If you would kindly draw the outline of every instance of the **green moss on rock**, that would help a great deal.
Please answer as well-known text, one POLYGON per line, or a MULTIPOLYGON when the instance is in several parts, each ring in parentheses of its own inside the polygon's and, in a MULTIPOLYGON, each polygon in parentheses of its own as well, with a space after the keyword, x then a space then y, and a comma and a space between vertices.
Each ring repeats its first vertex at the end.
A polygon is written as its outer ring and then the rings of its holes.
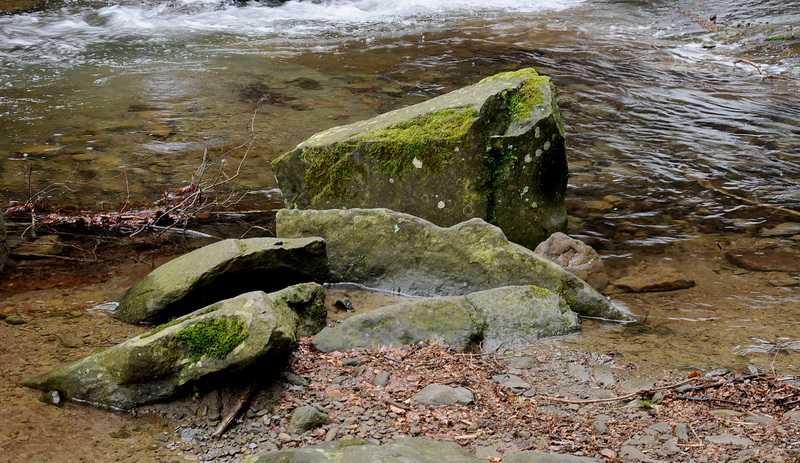
POLYGON ((304 162, 308 164, 305 176, 306 187, 314 199, 324 194, 343 198, 347 191, 347 183, 357 175, 365 175, 364 166, 350 157, 361 148, 365 157, 375 162, 375 170, 392 177, 401 177, 404 173, 416 169, 422 169, 431 174, 441 173, 457 152, 459 145, 466 142, 473 120, 478 117, 478 112, 468 107, 446 109, 422 115, 399 124, 378 128, 365 134, 355 135, 332 146, 325 146, 306 149, 301 155, 304 162))
POLYGON ((239 345, 250 334, 242 321, 225 317, 220 317, 208 322, 199 323, 186 328, 173 335, 172 342, 175 346, 183 346, 190 352, 192 361, 197 362, 201 357, 206 356, 223 359, 239 345))

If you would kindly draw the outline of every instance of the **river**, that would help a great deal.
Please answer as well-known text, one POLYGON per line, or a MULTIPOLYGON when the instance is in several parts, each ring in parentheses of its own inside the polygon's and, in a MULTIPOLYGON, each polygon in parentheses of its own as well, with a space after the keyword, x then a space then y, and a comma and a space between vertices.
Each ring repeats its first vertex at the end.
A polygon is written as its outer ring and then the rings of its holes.
MULTIPOLYGON (((33 196, 57 205, 74 204, 86 209, 114 210, 124 203, 147 202, 190 182, 204 161, 226 158, 228 176, 243 162, 236 186, 244 195, 236 206, 245 209, 278 208, 281 204, 268 162, 319 130, 360 120, 468 85, 494 73, 531 66, 555 80, 567 129, 571 175, 569 189, 570 232, 596 246, 610 266, 624 267, 626 261, 662 253, 710 252, 704 245, 759 244, 765 229, 797 223, 800 209, 800 119, 800 1, 501 0, 494 2, 441 0, 238 2, 215 0, 53 0, 45 9, 0 17, 0 194, 7 204, 21 204, 33 196)), ((781 313, 783 328, 798 326, 800 299, 790 285, 778 291, 737 296, 741 310, 750 310, 767 296, 772 311, 744 323, 754 328, 781 313)), ((758 336, 748 332, 724 347, 727 362, 734 351, 758 336)), ((777 328, 762 336, 789 342, 798 338, 777 328)), ((776 237, 774 245, 796 250, 797 240, 776 237)), ((696 323, 721 317, 663 315, 664 319, 687 318, 696 323)), ((736 321, 714 330, 731 330, 743 318, 736 314, 736 321)))

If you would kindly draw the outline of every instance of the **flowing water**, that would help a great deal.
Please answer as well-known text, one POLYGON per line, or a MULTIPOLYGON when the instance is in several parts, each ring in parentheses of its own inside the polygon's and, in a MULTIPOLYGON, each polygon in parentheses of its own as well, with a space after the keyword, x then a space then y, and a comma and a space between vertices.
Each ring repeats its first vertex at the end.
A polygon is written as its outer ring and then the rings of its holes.
MULTIPOLYGON (((762 229, 799 222, 800 200, 800 31, 800 1, 501 0, 496 2, 427 0, 351 0, 268 2, 231 2, 219 0, 53 0, 40 10, 0 17, 0 196, 13 205, 36 195, 52 203, 111 210, 126 202, 146 202, 190 182, 201 164, 227 156, 229 174, 243 161, 237 187, 250 192, 238 207, 261 209, 281 206, 268 162, 319 130, 360 120, 468 85, 494 73, 531 66, 555 80, 568 133, 571 178, 569 189, 570 231, 597 247, 611 269, 663 255, 698 273, 698 287, 726 287, 709 301, 683 300, 671 315, 662 312, 675 301, 623 296, 636 313, 647 312, 655 319, 688 321, 690 326, 669 325, 686 336, 673 337, 669 348, 684 348, 690 335, 704 328, 708 339, 726 338, 720 363, 732 363, 733 352, 761 339, 785 343, 797 340, 800 300, 790 274, 760 276, 761 287, 736 283, 747 276, 720 263, 716 250, 734 244, 760 244, 762 229), (782 277, 789 279, 767 291, 759 289, 782 277)), ((768 244, 792 251, 797 240, 776 237, 768 244)), ((703 355, 703 340, 691 355, 703 355)))

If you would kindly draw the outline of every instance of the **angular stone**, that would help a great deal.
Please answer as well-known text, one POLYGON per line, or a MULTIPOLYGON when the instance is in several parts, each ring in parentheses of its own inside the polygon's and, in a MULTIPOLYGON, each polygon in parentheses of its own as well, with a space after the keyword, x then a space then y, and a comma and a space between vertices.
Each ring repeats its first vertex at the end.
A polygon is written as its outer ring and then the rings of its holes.
POLYGON ((531 385, 518 376, 506 374, 500 375, 494 375, 492 378, 493 381, 501 385, 510 389, 514 393, 520 394, 531 388, 531 385))
POLYGON ((313 340, 314 346, 322 352, 343 351, 359 347, 412 345, 423 340, 436 339, 460 350, 474 350, 482 343, 483 348, 489 350, 517 346, 543 337, 567 334, 578 328, 577 316, 569 310, 561 298, 540 288, 528 286, 498 288, 468 295, 425 299, 396 304, 356 315, 344 320, 336 326, 324 328, 313 340))
POLYGON ((738 436, 729 434, 723 434, 721 435, 717 435, 707 436, 706 440, 711 443, 717 444, 739 446, 749 446, 753 445, 753 441, 745 437, 738 436))
POLYGON ((230 239, 211 244, 174 259, 159 267, 133 286, 124 294, 112 315, 128 323, 158 323, 175 316, 180 316, 219 300, 236 296, 249 291, 276 291, 292 284, 311 281, 325 282, 328 272, 325 244, 320 238, 285 239, 269 238, 254 238, 240 240, 230 239))
POLYGON ((414 401, 422 404, 435 406, 440 405, 450 405, 455 404, 468 405, 474 401, 474 396, 471 391, 463 387, 459 387, 455 388, 438 384, 430 384, 424 388, 412 397, 414 401))
POLYGON ((316 408, 310 405, 306 405, 296 408, 292 414, 289 425, 289 430, 293 432, 302 432, 315 429, 331 422, 330 417, 316 408))
POLYGON ((456 444, 443 442, 420 438, 400 438, 389 444, 378 446, 359 439, 336 441, 299 449, 276 450, 252 455, 244 458, 243 463, 275 463, 296 462, 311 463, 356 462, 406 463, 480 463, 484 462, 456 444))
POLYGON ((153 329, 113 347, 44 374, 24 381, 25 386, 47 391, 60 391, 67 399, 115 409, 127 410, 140 405, 169 398, 199 381, 219 377, 286 354, 300 333, 306 334, 321 329, 325 322, 324 292, 320 284, 304 283, 273 293, 253 292, 220 302, 153 329))
POLYGON ((547 77, 540 76, 531 68, 490 77, 476 84, 418 104, 386 113, 369 120, 330 129, 316 134, 273 162, 272 166, 288 208, 342 209, 385 207, 422 217, 441 226, 449 226, 476 217, 497 224, 513 242, 532 248, 551 234, 566 229, 565 193, 567 182, 567 166, 563 123, 559 112, 555 88, 547 77))
POLYGON ((602 261, 596 251, 590 246, 561 232, 556 232, 536 247, 534 252, 551 260, 576 276, 582 279, 599 291, 603 291, 609 284, 609 279, 602 261))
POLYGON ((386 209, 314 210, 297 210, 283 209, 277 213, 276 233, 279 237, 288 238, 319 236, 325 240, 331 268, 331 280, 337 282, 357 282, 371 287, 420 296, 462 295, 504 286, 535 285, 561 294, 577 314, 617 320, 629 320, 628 316, 615 307, 603 296, 586 283, 552 262, 519 245, 508 241, 500 229, 479 219, 473 219, 448 228, 442 228, 420 218, 386 209))

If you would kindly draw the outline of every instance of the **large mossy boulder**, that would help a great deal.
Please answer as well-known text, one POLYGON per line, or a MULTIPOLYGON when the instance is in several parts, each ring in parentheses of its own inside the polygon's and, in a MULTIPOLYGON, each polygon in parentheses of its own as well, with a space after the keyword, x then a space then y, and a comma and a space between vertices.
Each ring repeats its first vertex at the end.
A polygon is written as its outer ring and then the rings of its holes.
POLYGON ((322 463, 335 462, 426 463, 479 463, 484 462, 456 444, 442 442, 421 438, 401 438, 392 443, 378 446, 363 440, 357 439, 331 442, 298 449, 275 450, 253 455, 245 458, 242 463, 322 463))
POLYGON ((274 291, 296 283, 312 281, 324 282, 328 273, 328 268, 325 244, 320 238, 287 239, 265 238, 228 239, 198 249, 163 264, 133 286, 124 294, 112 315, 128 323, 159 323, 222 299, 233 297, 249 291, 274 291))
POLYGON ((309 210, 285 209, 277 213, 276 234, 283 238, 314 236, 322 237, 326 242, 331 271, 330 280, 334 282, 355 282, 376 288, 425 297, 468 294, 504 286, 535 285, 557 293, 564 297, 572 310, 581 315, 617 320, 629 320, 628 316, 612 305, 609 300, 586 283, 549 260, 520 245, 510 242, 499 228, 479 219, 472 219, 448 228, 442 228, 420 218, 386 209, 309 210))
POLYGON ((46 391, 57 391, 67 399, 109 408, 126 410, 141 405, 167 399, 199 381, 212 380, 261 362, 275 361, 285 355, 293 346, 297 336, 314 334, 323 328, 326 318, 323 288, 315 283, 303 283, 274 293, 252 292, 205 307, 113 347, 44 374, 24 381, 22 385, 46 391))
POLYGON ((533 286, 516 286, 499 288, 466 295, 426 299, 396 304, 353 316, 332 327, 327 327, 314 337, 313 345, 322 352, 339 351, 376 346, 390 346, 413 345, 420 341, 434 339, 463 351, 475 351, 481 348, 488 351, 510 348, 526 345, 540 338, 568 334, 578 329, 578 316, 568 308, 566 302, 558 295, 548 290, 533 286))
POLYGON ((365 121, 333 128, 316 134, 273 162, 272 167, 288 208, 388 208, 421 217, 440 226, 451 226, 474 217, 481 218, 500 227, 509 239, 532 249, 551 234, 566 229, 565 193, 567 182, 567 164, 563 123, 558 108, 555 88, 548 77, 539 76, 533 68, 499 74, 477 83, 416 105, 396 110, 365 121))

